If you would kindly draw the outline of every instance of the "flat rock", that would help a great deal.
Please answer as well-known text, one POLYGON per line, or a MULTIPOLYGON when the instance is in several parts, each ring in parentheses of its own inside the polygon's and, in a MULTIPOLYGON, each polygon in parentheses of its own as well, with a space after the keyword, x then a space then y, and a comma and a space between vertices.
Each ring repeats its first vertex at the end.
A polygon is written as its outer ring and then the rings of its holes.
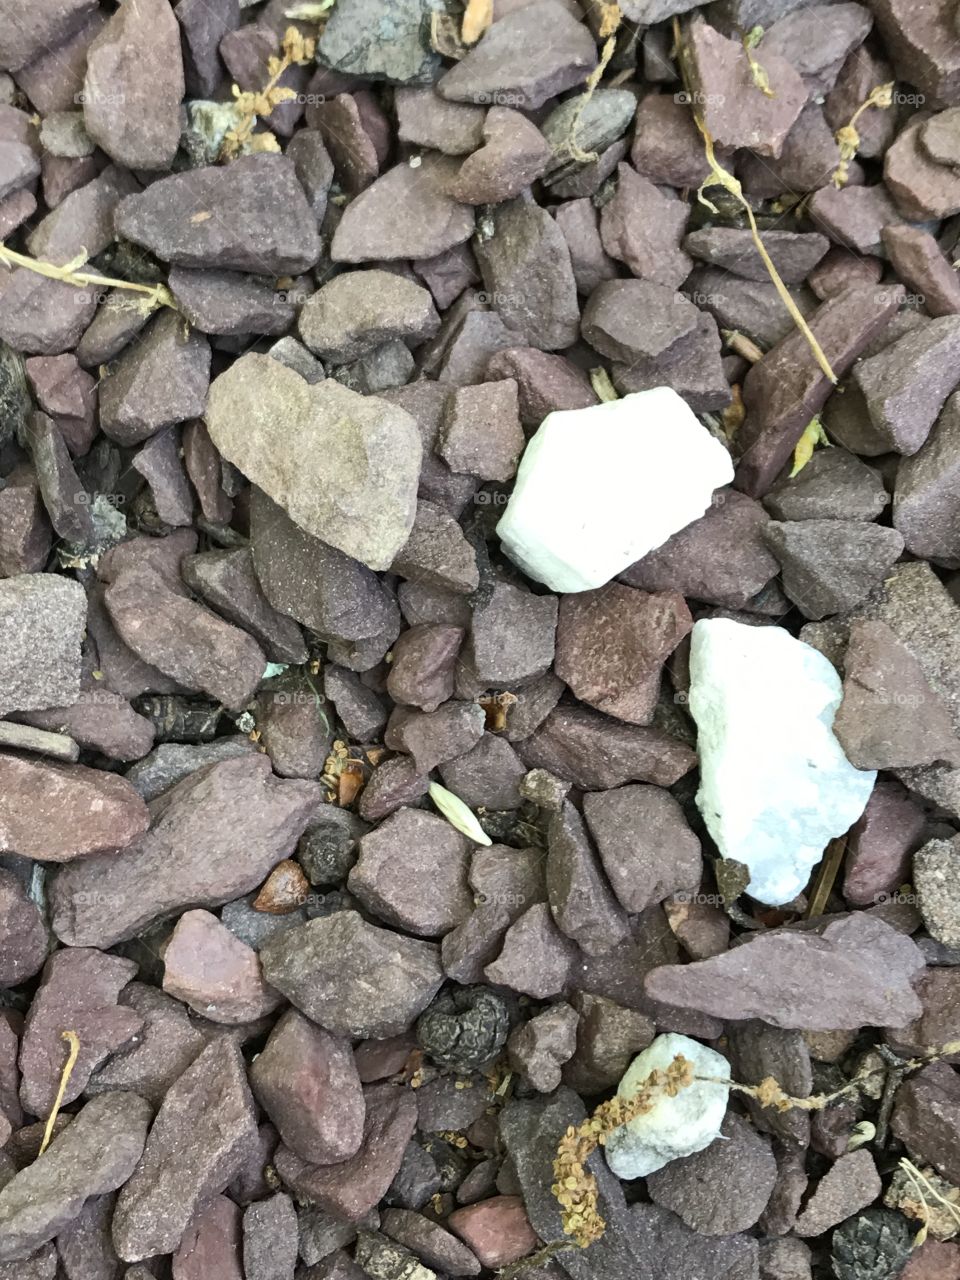
POLYGON ((265 756, 257 754, 219 761, 193 773, 164 795, 155 808, 153 828, 120 858, 109 854, 88 859, 60 873, 51 894, 54 931, 68 946, 106 946, 135 935, 156 918, 190 906, 216 907, 258 887, 275 864, 293 849, 319 798, 319 786, 313 782, 275 779, 265 756), (240 825, 245 833, 241 848, 237 847, 236 832, 240 825))
POLYGON ((391 571, 417 584, 467 596, 479 586, 479 573, 475 551, 456 520, 435 503, 421 500, 417 504, 416 515, 409 537, 394 559, 391 571))
POLYGON ((194 744, 162 743, 131 767, 125 775, 138 793, 147 801, 152 800, 198 769, 206 765, 255 753, 257 747, 245 736, 234 734, 208 743, 194 744))
POLYGON ((497 581, 487 601, 474 610, 469 636, 463 654, 463 660, 471 675, 482 686, 519 686, 545 673, 554 660, 558 602, 552 594, 539 596, 507 582, 497 581))
POLYGON ((396 90, 394 100, 397 117, 399 141, 436 150, 448 155, 467 155, 483 144, 484 107, 445 101, 431 88, 404 87, 396 90))
POLYGON ((214 1196, 219 1195, 257 1150, 255 1106, 247 1084, 240 1048, 226 1037, 209 1045, 169 1090, 158 1112, 138 1167, 119 1195, 113 1222, 113 1237, 117 1252, 125 1261, 132 1262, 177 1249, 191 1220, 214 1196))
POLYGON ((10 1179, 0 1193, 0 1226, 3 1238, 0 1248, 0 1262, 27 1258, 40 1245, 46 1243, 77 1218, 89 1198, 112 1192, 131 1176, 142 1153, 151 1117, 150 1104, 135 1094, 118 1092, 88 1101, 65 1131, 54 1138, 45 1153, 10 1179))
POLYGON ((858 771, 847 761, 830 726, 841 697, 840 678, 827 659, 780 628, 752 627, 725 619, 700 620, 692 631, 690 711, 698 725, 701 780, 696 802, 721 853, 747 864, 751 873, 749 892, 759 900, 773 904, 788 901, 800 892, 830 837, 843 834, 863 811, 875 780, 875 773, 858 771), (747 744, 759 740, 767 744, 761 761, 747 744), (744 768, 741 750, 750 750, 750 764, 744 768))
POLYGON ((30 9, 29 14, 24 14, 14 0, 6 4, 3 16, 7 27, 0 50, 0 65, 7 69, 16 71, 65 41, 83 25, 96 7, 90 0, 45 0, 30 9))
POLYGON ((386 1234, 415 1253, 429 1266, 437 1269, 450 1276, 455 1277, 478 1274, 482 1268, 477 1256, 441 1226, 423 1215, 407 1209, 391 1208, 381 1215, 381 1227, 386 1234))
POLYGON ((387 260, 432 258, 468 240, 473 233, 475 220, 473 208, 456 200, 450 192, 458 167, 456 159, 428 154, 395 165, 352 200, 346 208, 334 234, 330 251, 333 261, 352 263, 387 260))
POLYGON ((263 593, 254 572, 251 552, 247 547, 231 550, 211 551, 185 557, 181 563, 181 571, 185 582, 229 621, 245 629, 262 647, 267 658, 276 663, 303 663, 307 657, 307 649, 300 629, 294 621, 272 608, 263 593))
POLYGON ((241 1225, 242 1215, 239 1206, 225 1195, 218 1195, 206 1206, 189 1226, 173 1258, 174 1274, 178 1280, 204 1280, 212 1275, 218 1280, 244 1280, 241 1259, 241 1225))
POLYGON ((275 936, 264 945, 260 954, 266 980, 279 989, 300 1010, 331 1033, 382 1038, 407 1030, 440 988, 442 977, 436 946, 369 925, 355 911, 341 911, 275 936))
POLYGON ((455 198, 465 203, 476 205, 501 202, 516 197, 545 172, 552 155, 551 145, 537 127, 517 110, 495 105, 488 111, 483 127, 483 145, 464 161, 451 191, 455 198))
POLYGON ((883 228, 882 232, 883 246, 898 277, 911 291, 923 297, 925 310, 934 317, 960 313, 960 284, 955 271, 932 235, 922 228, 905 225, 896 225, 883 228))
POLYGON ((177 923, 163 954, 164 968, 163 989, 212 1021, 230 1025, 251 1022, 275 1010, 282 998, 264 983, 256 952, 235 936, 214 916, 207 911, 193 910, 184 913, 177 923))
POLYGON ((562 592, 577 592, 601 586, 704 513, 714 489, 728 482, 733 472, 728 453, 706 431, 676 393, 663 387, 581 410, 550 414, 528 445, 522 458, 514 490, 497 530, 508 554, 534 579, 562 592), (562 516, 564 509, 580 511, 583 522, 575 529, 562 516), (582 447, 585 432, 596 445, 588 450, 582 447))
POLYGON ((944 409, 925 442, 913 456, 903 459, 898 467, 895 482, 893 516, 894 525, 904 537, 906 548, 914 555, 931 559, 952 568, 960 568, 960 529, 957 524, 955 463, 957 442, 960 437, 960 398, 954 393, 948 400, 944 409))
POLYGON ((411 416, 373 397, 365 398, 329 379, 312 387, 294 371, 265 356, 249 352, 212 382, 206 413, 207 428, 218 450, 284 509, 309 534, 356 557, 373 569, 386 569, 405 542, 413 525, 421 452, 420 435, 411 416))
POLYGON ((318 45, 317 56, 320 63, 352 76, 402 85, 432 83, 441 68, 440 59, 431 48, 425 32, 429 27, 431 5, 425 0, 346 0, 338 13, 331 14, 324 27, 318 45))
POLYGON ((254 1202, 245 1208, 243 1216, 243 1264, 245 1280, 292 1280, 298 1259, 298 1220, 292 1199, 284 1193, 279 1192, 264 1200, 254 1202))
POLYGON ((15 986, 37 974, 46 959, 48 947, 46 930, 38 909, 27 895, 16 875, 5 869, 0 872, 0 987, 15 986))
POLYGON ((906 334, 877 354, 861 361, 854 369, 854 379, 864 395, 872 424, 890 450, 909 455, 915 454, 925 441, 947 397, 957 384, 954 363, 960 353, 960 317, 948 315, 933 320, 921 328, 906 334))
POLYGON ((266 280, 238 272, 197 270, 184 267, 173 267, 168 278, 168 285, 180 309, 194 327, 207 334, 240 335, 249 333, 268 334, 283 334, 289 329, 296 313, 295 306, 284 291, 273 288, 266 280))
POLYGON ((524 425, 536 428, 549 413, 555 410, 584 408, 597 403, 598 399, 585 375, 564 357, 540 351, 533 347, 508 347, 492 355, 486 366, 485 375, 488 379, 512 378, 518 384, 518 397, 521 420, 524 425))
POLYGON ((764 499, 764 507, 777 521, 820 520, 856 520, 872 521, 881 513, 890 499, 879 474, 846 450, 835 447, 818 450, 797 475, 785 479, 771 490, 764 499))
POLYGON ((604 877, 589 841, 583 820, 570 801, 565 801, 561 809, 551 817, 547 833, 546 884, 549 906, 557 926, 588 955, 602 955, 612 950, 629 936, 629 927, 625 914, 604 877))
POLYGON ((600 284, 590 295, 581 320, 581 335, 599 353, 613 360, 629 362, 643 357, 654 359, 670 351, 675 344, 695 330, 698 319, 696 307, 684 296, 652 281, 640 280, 610 280, 600 284))
POLYGON ((0 714, 56 706, 76 700, 80 684, 80 648, 86 621, 86 600, 80 583, 57 575, 24 573, 0 580, 0 714))
POLYGON ((413 345, 434 335, 440 322, 428 290, 392 272, 372 269, 345 272, 322 285, 318 292, 309 297, 301 310, 298 323, 301 336, 310 349, 328 363, 348 363, 372 351, 385 342, 401 338, 413 345))
POLYGON ((86 132, 114 160, 130 169, 170 169, 180 140, 180 103, 185 90, 183 61, 180 42, 180 27, 167 0, 136 0, 114 14, 88 48, 82 102, 86 132))
POLYGON ((648 594, 616 582, 601 589, 564 597, 559 610, 555 669, 578 699, 603 712, 634 724, 651 724, 658 701, 663 664, 694 624, 683 597, 676 592, 648 594))
POLYGON ((784 590, 805 617, 818 620, 828 615, 847 611, 859 604, 881 580, 903 552, 903 538, 899 531, 860 520, 803 519, 799 521, 771 522, 764 530, 764 540, 780 562, 784 590))
POLYGON ((921 116, 910 121, 887 150, 884 157, 884 182, 900 211, 905 217, 919 221, 945 218, 960 210, 960 179, 949 166, 937 162, 928 155, 921 142, 925 125, 932 122, 921 116))
POLYGON ((21 756, 0 755, 0 849, 23 857, 58 863, 125 848, 147 830, 149 819, 145 804, 127 781, 108 772, 80 765, 55 763, 21 756))
POLYGON ((453 389, 448 398, 437 451, 454 472, 471 474, 488 481, 507 481, 515 475, 518 461, 526 443, 519 415, 518 388, 513 378, 453 389))
POLYGON ((168 262, 184 267, 217 268, 274 276, 308 270, 318 259, 320 250, 315 218, 296 176, 293 162, 280 155, 261 154, 241 157, 226 167, 213 166, 191 170, 156 181, 142 193, 123 200, 116 213, 117 233, 168 262))
POLYGON ((672 190, 659 187, 624 162, 618 165, 616 194, 601 208, 600 233, 603 248, 610 257, 624 263, 634 276, 675 289, 685 280, 693 266, 693 259, 681 248, 690 209, 672 190))
MULTIPOLYGON (((685 250, 698 259, 751 280, 766 282, 770 279, 749 231, 735 228, 711 227, 691 232, 684 241, 685 250)), ((775 230, 761 233, 761 239, 779 274, 786 284, 801 284, 828 251, 829 241, 819 233, 801 233, 775 230)))
POLYGON ((702 1010, 723 1018, 758 1018, 774 1026, 799 1029, 840 1029, 907 1021, 919 1015, 921 1006, 910 982, 923 969, 923 957, 913 941, 879 919, 858 913, 830 921, 821 933, 781 930, 758 938, 723 955, 683 966, 668 966, 653 970, 644 983, 648 995, 666 1003, 702 1010))
POLYGON ((841 1156, 816 1186, 797 1221, 795 1231, 800 1237, 811 1237, 820 1235, 839 1223, 849 1218, 874 1201, 880 1194, 882 1186, 872 1153, 862 1148, 841 1156))
POLYGON ((490 103, 535 110, 551 98, 585 81, 597 63, 596 48, 589 30, 565 8, 551 0, 537 0, 506 14, 492 25, 474 48, 439 80, 436 91, 446 99, 459 102, 490 103), (542 40, 545 29, 551 32, 549 41, 542 40))

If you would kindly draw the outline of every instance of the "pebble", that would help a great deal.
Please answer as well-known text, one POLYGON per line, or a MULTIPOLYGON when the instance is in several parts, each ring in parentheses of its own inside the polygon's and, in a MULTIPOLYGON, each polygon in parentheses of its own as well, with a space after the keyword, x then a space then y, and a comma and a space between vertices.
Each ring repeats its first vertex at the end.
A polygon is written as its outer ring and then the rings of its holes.
POLYGON ((397 115, 399 140, 415 146, 430 148, 452 156, 468 155, 483 144, 483 127, 486 114, 483 107, 447 101, 438 95, 433 88, 401 87, 394 92, 394 104, 397 115))
POLYGON ((79 1216, 89 1199, 114 1191, 131 1177, 143 1150, 151 1115, 149 1103, 132 1093, 117 1092, 88 1101, 65 1131, 56 1136, 45 1153, 10 1179, 0 1193, 0 1262, 29 1258, 36 1248, 50 1240, 79 1216))
POLYGON ((519 785, 526 771, 522 761, 507 741, 493 733, 485 733, 472 749, 456 759, 443 763, 440 770, 445 786, 471 808, 502 812, 520 808, 522 801, 519 785))
POLYGON ((107 854, 81 860, 58 876, 50 896, 54 932, 69 946, 108 946, 142 931, 154 919, 193 906, 216 907, 256 888, 298 839, 320 798, 317 783, 275 779, 265 756, 255 754, 213 763, 187 777, 167 795, 150 831, 120 857, 107 854), (239 848, 234 833, 241 828, 245 835, 239 848))
POLYGON ((491 355, 486 367, 485 376, 492 380, 511 378, 517 382, 520 417, 524 426, 537 428, 548 414, 556 410, 585 408, 599 402, 587 378, 578 368, 561 356, 540 351, 533 347, 508 347, 491 355))
POLYGON ((478 743, 484 733, 485 715, 477 703, 450 700, 432 713, 425 713, 405 708, 397 708, 389 721, 384 741, 390 749, 404 751, 411 755, 418 773, 425 776, 439 765, 464 755, 478 743))
POLYGON ((76 699, 80 685, 80 648, 86 620, 86 601, 81 584, 61 576, 24 573, 0 581, 0 713, 38 709, 70 703, 76 699))
POLYGON ((316 263, 320 250, 314 215, 296 178, 293 162, 279 155, 261 154, 240 157, 225 167, 212 166, 190 170, 154 181, 143 193, 122 200, 115 216, 116 232, 168 262, 183 267, 246 271, 265 276, 278 276, 306 271, 316 263))
MULTIPOLYGON (((725 1117, 719 1133, 707 1146, 650 1174, 647 1185, 654 1203, 677 1214, 686 1225, 702 1235, 723 1236, 747 1230, 757 1222, 766 1207, 776 1181, 777 1167, 768 1140, 758 1135, 748 1121, 733 1113, 725 1117)), ((698 1064, 698 1069, 705 1075, 707 1070, 698 1064)))
POLYGON ((244 1280, 241 1264, 241 1227, 242 1215, 238 1206, 224 1194, 213 1199, 189 1226, 173 1259, 173 1274, 176 1280, 203 1280, 211 1276, 219 1280, 244 1280))
POLYGON ((575 343, 579 329, 579 313, 576 282, 564 234, 547 211, 527 196, 519 196, 494 207, 482 223, 473 246, 484 287, 502 321, 514 338, 504 346, 523 344, 545 351, 564 349, 575 343))
POLYGON ((705 430, 675 392, 660 388, 585 409, 550 414, 527 446, 520 465, 515 488, 497 530, 508 554, 532 577, 558 591, 575 592, 602 586, 624 569, 704 513, 713 491, 732 479, 732 467, 726 451, 705 430), (599 447, 583 451, 583 436, 597 439, 599 447), (572 509, 579 513, 576 527, 561 516, 572 509), (608 461, 616 455, 621 465, 611 469, 608 461))
POLYGON ((917 221, 942 219, 960 211, 960 180, 949 165, 940 164, 930 158, 920 140, 926 123, 922 117, 910 121, 887 150, 884 157, 884 183, 902 215, 917 221))
POLYGON ((850 1217, 873 1202, 880 1194, 882 1187, 872 1153, 864 1147, 841 1156, 815 1187, 796 1223, 795 1230, 800 1237, 817 1236, 850 1217))
POLYGON ((904 225, 893 225, 882 229, 883 246, 897 275, 910 290, 922 296, 924 308, 932 316, 936 317, 960 313, 960 283, 950 263, 931 234, 921 228, 904 225))
POLYGON ((656 1027, 650 1018, 607 999, 578 991, 571 1000, 579 1015, 575 1052, 563 1067, 563 1079, 566 1084, 587 1095, 597 1094, 614 1088, 625 1073, 634 1055, 648 1047, 655 1036, 656 1027))
POLYGON ((491 26, 474 48, 438 80, 437 91, 443 98, 457 102, 502 105, 534 111, 559 94, 584 82, 597 65, 596 48, 589 30, 566 9, 549 0, 536 0, 504 15, 491 26), (545 31, 551 32, 549 40, 542 39, 545 31))
POLYGON ((80 1041, 80 1051, 62 1100, 67 1104, 79 1097, 94 1070, 137 1035, 144 1021, 135 1010, 118 1005, 118 995, 137 971, 132 961, 86 948, 56 951, 47 962, 24 1025, 19 1060, 21 1073, 20 1100, 27 1113, 46 1117, 56 1099, 64 1060, 63 1028, 75 1029, 80 1041))
POLYGON ((430 6, 423 0, 344 0, 339 11, 329 16, 318 43, 318 60, 321 64, 362 78, 402 85, 432 83, 442 65, 424 33, 429 28, 430 6))
POLYGON ((605 251, 600 238, 598 213, 591 200, 584 198, 565 202, 555 208, 554 216, 564 236, 571 258, 571 263, 578 291, 582 295, 590 295, 600 283, 616 278, 617 266, 605 251))
POLYGON ((119 1194, 113 1221, 113 1239, 118 1255, 125 1261, 134 1262, 177 1249, 192 1219, 211 1199, 222 1192, 256 1149, 257 1137, 254 1102, 249 1089, 239 1048, 227 1038, 210 1043, 171 1087, 159 1109, 138 1166, 119 1194))
POLYGON ((387 679, 387 689, 395 703, 418 707, 425 712, 433 712, 454 693, 456 658, 464 635, 463 629, 441 625, 417 625, 402 633, 393 648, 390 673, 387 679))
POLYGON ((371 269, 346 272, 328 281, 306 301, 300 312, 299 330, 305 344, 326 362, 338 364, 354 360, 390 340, 402 338, 413 346, 436 334, 440 320, 427 290, 399 275, 383 270, 371 269))
POLYGON ((893 516, 894 524, 904 537, 907 550, 917 556, 927 557, 952 568, 960 567, 960 542, 955 531, 956 522, 954 470, 955 442, 960 430, 960 397, 952 394, 926 440, 913 456, 903 459, 898 468, 895 482, 893 516))
POLYGON ((630 362, 646 358, 654 359, 671 351, 680 340, 690 335, 698 325, 697 308, 683 296, 661 285, 645 280, 611 280, 600 284, 591 294, 584 309, 580 327, 584 339, 601 354, 613 360, 630 362))
POLYGON ((328 379, 312 388, 298 374, 266 356, 248 352, 212 383, 205 417, 210 436, 219 451, 279 505, 307 533, 351 555, 373 569, 386 569, 407 539, 413 525, 421 452, 419 433, 411 416, 372 397, 366 399, 328 379))
POLYGON ((544 173, 552 154, 550 143, 536 126, 518 111, 494 104, 487 113, 483 126, 483 144, 464 161, 450 191, 454 198, 466 204, 477 205, 500 202, 514 198, 544 173))
MULTIPOLYGON (((0 576, 7 578, 38 573, 46 562, 52 539, 52 534, 40 497, 36 476, 30 467, 17 468, 6 477, 6 485, 0 492, 0 576)), ((21 671, 21 682, 25 674, 21 671)))
POLYGON ((403 162, 386 171, 356 197, 345 209, 333 237, 330 252, 333 261, 351 263, 400 259, 430 259, 467 241, 473 233, 475 222, 473 208, 454 199, 449 190, 459 166, 454 158, 427 154, 418 158, 419 163, 403 162))
POLYGON ((634 276, 675 289, 687 278, 693 265, 692 258, 681 248, 690 210, 673 191, 656 186, 625 163, 617 165, 617 185, 615 194, 600 210, 600 235, 603 248, 610 257, 624 263, 634 276))
POLYGON ((82 765, 60 764, 5 754, 0 756, 0 849, 24 857, 59 863, 125 848, 145 832, 150 822, 145 804, 126 780, 82 765))
POLYGON ((927 438, 947 397, 957 384, 952 364, 960 351, 960 317, 949 315, 932 320, 926 325, 906 334, 880 352, 860 362, 854 369, 854 380, 864 395, 872 424, 887 447, 908 456, 916 453, 927 438))
POLYGON ((260 644, 269 660, 276 663, 301 663, 306 660, 307 650, 300 629, 295 622, 272 608, 263 593, 254 572, 250 550, 245 547, 234 550, 212 551, 186 556, 181 563, 181 571, 186 584, 229 621, 246 630, 260 644))
POLYGON ((629 936, 629 926, 625 915, 603 876, 589 842, 583 820, 570 801, 565 801, 561 809, 551 817, 547 833, 546 884, 550 910, 558 927, 588 955, 604 955, 629 936))
POLYGON ((284 1193, 277 1193, 265 1200, 248 1205, 243 1213, 243 1264, 245 1280, 292 1280, 298 1259, 298 1233, 297 1216, 292 1199, 284 1193))
POLYGON ((780 628, 751 627, 724 619, 699 621, 692 634, 690 711, 698 725, 702 781, 696 802, 721 852, 750 866, 749 892, 760 901, 773 904, 789 901, 802 890, 829 837, 844 833, 863 811, 876 775, 854 769, 846 760, 827 719, 840 703, 840 679, 824 657, 780 628), (747 767, 738 758, 736 742, 755 743, 758 734, 766 744, 762 768, 752 749, 747 767))
POLYGON ((520 420, 517 384, 511 377, 503 380, 456 388, 451 392, 447 402, 438 448, 440 454, 454 472, 471 474, 488 481, 507 481, 515 475, 519 458, 524 449, 525 439, 520 420))
MULTIPOLYGON (((608 1137, 604 1148, 607 1166, 620 1178, 646 1177, 681 1157, 687 1157, 709 1146, 721 1131, 729 1094, 727 1085, 711 1081, 695 1081, 672 1096, 660 1094, 650 1109, 612 1132, 608 1137)), ((697 1074, 726 1080, 729 1076, 729 1064, 721 1054, 685 1036, 672 1033, 660 1035, 634 1059, 618 1086, 617 1096, 631 1098, 653 1070, 666 1070, 679 1054, 692 1064, 697 1074)))
POLYGON ((911 983, 923 967, 923 957, 915 943, 877 918, 858 913, 834 919, 819 933, 782 930, 758 938, 723 955, 684 966, 667 966, 656 969, 645 979, 645 990, 655 999, 731 1019, 759 1018, 773 1026, 808 1030, 858 1028, 864 1025, 902 1025, 920 1014, 920 1005, 911 983))
POLYGON ((195 910, 186 912, 180 918, 163 953, 164 968, 163 989, 204 1016, 216 1022, 231 1025, 253 1021, 276 1009, 280 1001, 279 995, 264 985, 256 952, 233 935, 217 918, 207 911, 195 910))
POLYGON ((503 947, 497 959, 484 968, 488 981, 540 999, 559 994, 564 988, 576 951, 573 943, 562 934, 554 923, 548 906, 544 903, 536 903, 528 908, 508 929, 503 940, 503 947))
POLYGON ((408 539, 394 559, 391 570, 419 587, 434 588, 440 591, 469 595, 479 587, 479 572, 475 550, 465 536, 458 522, 434 502, 420 500, 417 504, 416 515, 408 539))
POLYGON ((348 886, 365 908, 390 925, 422 937, 432 937, 444 934, 464 920, 472 908, 472 899, 466 884, 471 842, 441 817, 415 809, 401 807, 374 830, 359 839, 360 858, 348 875, 348 886))
POLYGON ((405 937, 367 923, 354 911, 341 911, 273 936, 259 952, 265 977, 301 1011, 332 1033, 381 1038, 406 1031, 435 995, 443 978, 435 945, 405 937))
POLYGON ((703 152, 702 140, 686 103, 679 100, 675 94, 652 92, 643 97, 636 110, 635 128, 630 155, 632 165, 640 174, 655 184, 677 187, 698 186, 709 175, 709 167, 703 152))
POLYGON ((815 619, 848 611, 863 601, 880 582, 903 551, 903 538, 899 531, 860 520, 834 520, 805 519, 798 521, 772 522, 764 528, 764 539, 779 561, 784 591, 805 617, 815 619))
POLYGON ((577 1027, 580 1017, 574 1008, 562 1002, 547 1009, 513 1031, 507 1043, 508 1059, 513 1070, 517 1071, 533 1088, 542 1093, 551 1093, 561 1083, 561 1068, 573 1055, 577 1046, 577 1027))
POLYGON ((764 498, 763 506, 778 521, 824 520, 843 521, 858 520, 871 521, 877 518, 889 502, 889 497, 879 474, 846 450, 835 447, 817 451, 798 474, 777 484, 764 498))
MULTIPOLYGON (((48 943, 46 931, 42 917, 13 872, 3 869, 0 873, 0 987, 14 986, 34 976, 42 967, 47 957, 48 943)), ((0 1025, 0 1041, 3 1037, 4 1027, 0 1025)))
POLYGON ((463 663, 482 688, 496 685, 502 687, 521 686, 545 673, 554 660, 558 604, 555 596, 547 595, 539 596, 505 581, 497 581, 488 599, 474 610, 469 636, 463 654, 463 663))
POLYGON ((919 898, 920 913, 931 937, 949 947, 960 947, 960 914, 957 909, 957 887, 960 882, 960 850, 954 840, 933 839, 926 844, 913 856, 913 879, 919 898))

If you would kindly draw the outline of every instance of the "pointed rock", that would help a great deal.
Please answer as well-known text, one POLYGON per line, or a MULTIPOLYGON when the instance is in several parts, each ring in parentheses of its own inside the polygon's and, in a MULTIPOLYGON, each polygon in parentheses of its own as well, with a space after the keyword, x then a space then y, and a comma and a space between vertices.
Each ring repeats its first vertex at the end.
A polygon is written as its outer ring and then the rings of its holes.
POLYGON ((828 615, 844 612, 859 604, 881 581, 903 551, 903 537, 897 530, 858 520, 806 520, 770 523, 764 530, 764 539, 781 564, 784 591, 806 617, 818 620, 828 615))

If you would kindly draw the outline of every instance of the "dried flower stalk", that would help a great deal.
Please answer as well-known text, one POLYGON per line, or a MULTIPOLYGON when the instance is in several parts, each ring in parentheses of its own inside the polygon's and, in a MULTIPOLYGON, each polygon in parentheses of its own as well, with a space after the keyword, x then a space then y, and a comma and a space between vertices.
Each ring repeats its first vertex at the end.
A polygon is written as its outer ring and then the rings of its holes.
POLYGON ((228 160, 239 155, 266 151, 277 152, 281 149, 273 133, 253 134, 258 118, 270 115, 275 106, 296 99, 297 95, 293 89, 279 86, 279 80, 292 65, 304 65, 314 60, 317 40, 302 35, 298 28, 291 26, 285 31, 281 45, 282 56, 272 56, 268 62, 269 81, 259 91, 241 91, 235 83, 232 87, 237 124, 226 133, 219 158, 228 160))
POLYGON ((62 1033, 62 1038, 68 1042, 69 1046, 68 1056, 62 1072, 56 1097, 44 1130, 44 1134, 38 1154, 38 1158, 45 1152, 51 1140, 56 1120, 62 1105, 67 1086, 79 1054, 80 1046, 79 1037, 75 1031, 67 1030, 62 1033))
POLYGON ((856 110, 847 125, 841 127, 834 136, 840 148, 840 161, 832 176, 832 181, 835 187, 840 188, 848 181, 850 164, 855 157, 861 142, 860 136, 855 124, 866 110, 873 107, 887 110, 892 104, 892 96, 895 82, 889 82, 874 87, 866 99, 856 110))
POLYGON ((20 267, 45 277, 63 282, 79 288, 94 286, 132 291, 144 295, 141 305, 147 313, 163 305, 178 310, 172 294, 165 284, 146 285, 81 270, 88 258, 85 253, 61 266, 21 254, 0 243, 0 262, 12 267, 20 267))

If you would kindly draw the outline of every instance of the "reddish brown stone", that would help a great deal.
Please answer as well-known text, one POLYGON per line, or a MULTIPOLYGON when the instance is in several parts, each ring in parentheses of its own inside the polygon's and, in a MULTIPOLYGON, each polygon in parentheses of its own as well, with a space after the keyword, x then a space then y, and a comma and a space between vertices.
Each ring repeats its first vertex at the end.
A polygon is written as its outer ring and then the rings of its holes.
POLYGON ((214 916, 207 911, 195 910, 183 913, 164 951, 163 989, 212 1021, 229 1024, 241 1024, 261 1017, 275 1009, 283 998, 264 983, 256 952, 235 936, 214 916))
POLYGON ((527 1216, 522 1199, 518 1196, 499 1196, 455 1210, 447 1220, 449 1227, 464 1240, 485 1267, 498 1268, 517 1261, 533 1251, 539 1242, 527 1216))

